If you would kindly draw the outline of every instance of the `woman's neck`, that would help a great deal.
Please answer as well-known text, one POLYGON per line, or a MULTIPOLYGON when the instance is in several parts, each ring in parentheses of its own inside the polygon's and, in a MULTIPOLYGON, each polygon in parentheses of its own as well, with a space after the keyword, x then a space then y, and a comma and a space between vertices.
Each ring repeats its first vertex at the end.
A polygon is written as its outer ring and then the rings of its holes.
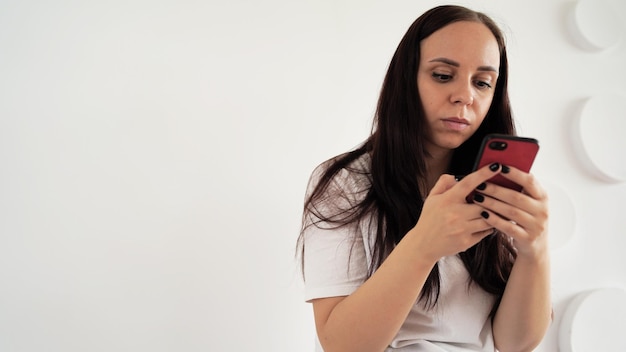
POLYGON ((425 197, 430 191, 441 175, 447 172, 449 167, 450 162, 453 154, 453 150, 443 149, 439 149, 434 151, 429 151, 430 156, 426 157, 425 163, 426 169, 426 184, 424 185, 425 189, 424 188, 422 193, 425 197))

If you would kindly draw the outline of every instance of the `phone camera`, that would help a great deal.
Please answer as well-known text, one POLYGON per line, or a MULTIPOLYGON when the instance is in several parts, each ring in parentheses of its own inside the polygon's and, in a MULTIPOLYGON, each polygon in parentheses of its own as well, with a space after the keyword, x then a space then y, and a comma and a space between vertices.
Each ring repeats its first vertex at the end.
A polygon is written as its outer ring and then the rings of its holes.
POLYGON ((501 151, 506 149, 507 147, 507 143, 502 141, 494 141, 489 144, 489 148, 495 150, 501 151))

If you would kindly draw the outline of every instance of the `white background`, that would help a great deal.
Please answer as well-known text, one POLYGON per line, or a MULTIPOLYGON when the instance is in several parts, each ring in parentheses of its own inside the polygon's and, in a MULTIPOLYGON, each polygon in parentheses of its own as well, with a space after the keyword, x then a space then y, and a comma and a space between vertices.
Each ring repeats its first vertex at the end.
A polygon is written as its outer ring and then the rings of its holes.
MULTIPOLYGON (((416 17, 439 2, 338 0, 202 1, 145 0, 77 1, 0 0, 0 351, 313 351, 314 331, 310 306, 305 304, 295 253, 305 186, 312 168, 327 158, 352 148, 367 137, 383 75, 399 40, 416 17)), ((505 30, 509 43, 511 96, 520 134, 540 139, 541 151, 533 170, 548 188, 562 190, 574 209, 554 218, 552 235, 564 244, 553 250, 553 282, 556 319, 540 351, 557 351, 556 337, 563 310, 576 293, 599 287, 626 285, 625 222, 621 203, 626 196, 626 184, 604 182, 584 168, 573 148, 571 130, 582 101, 594 95, 624 92, 626 51, 625 43, 603 52, 587 52, 577 45, 565 27, 572 1, 473 1, 459 3, 489 13, 505 30)), ((617 13, 626 13, 626 1, 608 0, 617 13)), ((615 123, 606 129, 626 129, 623 109, 615 123)), ((625 163, 624 150, 615 151, 616 162, 625 163)))

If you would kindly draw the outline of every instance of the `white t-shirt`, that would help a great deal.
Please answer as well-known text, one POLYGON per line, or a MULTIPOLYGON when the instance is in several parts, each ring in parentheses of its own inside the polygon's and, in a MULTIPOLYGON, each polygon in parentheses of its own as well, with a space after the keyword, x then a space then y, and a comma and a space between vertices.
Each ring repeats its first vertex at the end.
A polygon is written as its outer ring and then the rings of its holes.
MULTIPOLYGON (((437 304, 434 308, 426 309, 422 301, 416 302, 404 323, 386 351, 427 352, 496 351, 494 346, 491 321, 489 314, 495 301, 494 297, 475 284, 468 285, 469 274, 459 256, 443 257, 438 263, 440 274, 440 292, 437 304)), ((314 299, 350 295, 366 281, 369 266, 372 260, 371 250, 374 238, 363 228, 359 236, 350 226, 337 229, 309 226, 304 233, 304 254, 305 300, 310 301, 314 299)), ((343 169, 333 182, 330 191, 341 189, 355 197, 343 199, 343 206, 359 201, 364 194, 363 189, 369 188, 369 156, 365 155, 357 160, 351 166, 363 172, 349 172, 343 169)), ((309 192, 316 183, 322 169, 318 168, 314 173, 309 184, 309 192)))

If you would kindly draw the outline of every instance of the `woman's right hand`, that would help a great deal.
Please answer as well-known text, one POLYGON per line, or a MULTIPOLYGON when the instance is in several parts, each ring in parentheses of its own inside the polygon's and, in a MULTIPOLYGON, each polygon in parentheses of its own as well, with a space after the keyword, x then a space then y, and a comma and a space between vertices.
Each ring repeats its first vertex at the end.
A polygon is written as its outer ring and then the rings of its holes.
POLYGON ((409 232, 406 236, 415 236, 419 244, 419 250, 424 259, 434 262, 445 256, 453 255, 468 249, 493 232, 493 228, 485 220, 481 215, 483 208, 475 204, 469 204, 466 200, 467 195, 496 174, 500 172, 501 167, 498 163, 484 167, 466 176, 458 182, 453 175, 445 174, 441 176, 431 190, 425 201, 420 217, 416 225, 409 232))

